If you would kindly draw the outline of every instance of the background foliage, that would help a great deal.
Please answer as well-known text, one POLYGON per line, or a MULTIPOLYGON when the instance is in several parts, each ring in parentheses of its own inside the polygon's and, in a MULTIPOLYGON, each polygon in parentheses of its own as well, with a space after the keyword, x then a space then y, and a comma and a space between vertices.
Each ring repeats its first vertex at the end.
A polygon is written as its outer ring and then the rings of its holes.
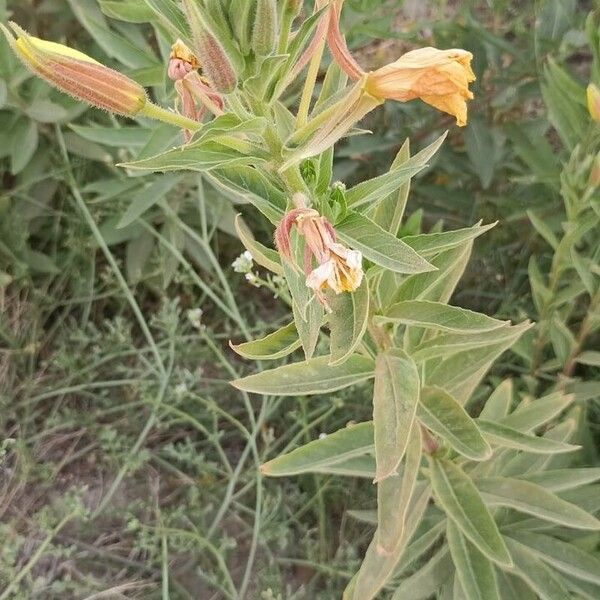
MULTIPOLYGON (((242 250, 232 222, 239 210, 268 241, 266 224, 215 191, 200 175, 139 175, 114 166, 134 156, 149 156, 180 142, 169 128, 122 121, 75 103, 27 75, 3 45, 0 49, 0 149, 3 189, 0 199, 0 529, 4 542, 0 555, 0 598, 136 597, 207 598, 231 597, 231 581, 250 598, 337 598, 359 565, 370 539, 373 501, 370 481, 315 474, 271 481, 261 479, 257 466, 274 456, 370 415, 368 392, 342 390, 325 402, 233 394, 227 381, 249 372, 249 365, 233 360, 226 340, 259 336, 288 321, 275 296, 282 284, 257 267, 253 287, 229 265, 242 250)), ((576 394, 566 415, 549 430, 549 437, 583 444, 573 467, 598 466, 598 336, 595 321, 585 321, 598 294, 598 246, 574 242, 571 232, 585 226, 594 198, 585 194, 590 165, 582 158, 589 140, 583 86, 598 72, 597 39, 585 24, 590 2, 412 2, 348 1, 345 29, 366 64, 381 65, 413 46, 463 47, 475 53, 477 79, 469 126, 463 131, 421 104, 388 104, 369 120, 372 136, 353 137, 340 148, 334 177, 353 183, 383 172, 406 137, 420 150, 450 127, 448 140, 429 168, 414 180, 403 234, 435 230, 440 220, 452 229, 497 220, 501 223, 479 240, 453 303, 514 321, 530 318, 541 323, 498 361, 474 398, 475 407, 497 389, 495 403, 501 407, 561 387, 576 394)), ((0 19, 10 15, 34 34, 68 43, 124 70, 168 103, 164 64, 168 48, 151 43, 150 31, 118 2, 89 0, 0 1, 0 19)), ((447 572, 448 560, 432 533, 420 554, 438 560, 430 570, 419 571, 405 584, 427 598, 447 572)), ((598 533, 575 536, 576 547, 598 554, 598 533)), ((587 486, 580 502, 591 512, 598 510, 598 487, 587 486)), ((597 598, 598 581, 578 582, 577 597, 597 598)), ((556 471, 568 464, 559 461, 536 466, 556 471)), ((521 473, 517 458, 508 469, 513 476, 521 473)), ((516 597, 529 597, 513 580, 516 597)), ((516 542, 535 546, 535 538, 516 542)))

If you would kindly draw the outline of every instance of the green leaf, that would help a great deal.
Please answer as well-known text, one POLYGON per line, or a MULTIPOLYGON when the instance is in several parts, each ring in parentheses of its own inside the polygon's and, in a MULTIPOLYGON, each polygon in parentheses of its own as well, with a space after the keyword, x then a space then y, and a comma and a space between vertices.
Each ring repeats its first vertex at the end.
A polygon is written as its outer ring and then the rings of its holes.
POLYGON ((508 415, 513 401, 513 383, 512 379, 506 379, 494 390, 486 402, 479 416, 480 420, 495 421, 503 418, 508 415))
POLYGON ((406 163, 400 167, 382 175, 360 183, 347 191, 346 197, 349 206, 355 209, 360 206, 367 205, 372 205, 386 197, 388 195, 398 191, 401 186, 407 182, 417 173, 423 169, 426 165, 410 165, 406 163))
POLYGON ((134 170, 157 172, 179 171, 181 170, 203 172, 234 165, 253 165, 262 161, 261 157, 244 154, 219 142, 207 141, 180 147, 146 159, 121 164, 120 166, 134 170))
POLYGON ((324 310, 321 304, 313 297, 306 307, 306 312, 304 317, 301 315, 295 300, 292 301, 292 309, 294 317, 294 321, 306 359, 307 360, 311 359, 315 351, 324 317, 324 310))
POLYGON ((477 423, 485 438, 493 445, 520 450, 531 453, 540 454, 554 454, 559 453, 572 452, 580 449, 580 446, 573 445, 555 441, 551 439, 523 433, 517 430, 498 423, 484 420, 479 418, 477 423))
POLYGON ((354 212, 349 212, 345 219, 340 223, 336 225, 336 231, 342 241, 353 248, 360 251, 369 260, 392 271, 405 274, 418 273, 435 270, 434 266, 429 263, 403 242, 364 216, 354 212))
POLYGON ((376 483, 396 473, 406 450, 419 399, 420 380, 416 365, 402 350, 393 349, 378 354, 375 361, 375 377, 373 401, 373 417, 375 434, 375 451, 377 467, 376 483))
POLYGON ((174 39, 180 38, 190 46, 190 36, 186 18, 178 5, 171 0, 143 0, 146 4, 159 19, 161 24, 169 31, 174 39))
POLYGON ((406 236, 402 238, 402 241, 411 247, 423 257, 430 257, 442 252, 459 246, 480 236, 494 227, 497 223, 492 223, 484 226, 478 224, 472 227, 449 231, 406 236))
POLYGON ((541 486, 553 492, 559 492, 579 487, 600 480, 600 468, 568 468, 564 469, 558 469, 539 472, 529 473, 519 476, 521 478, 541 486))
POLYGON ((329 366, 330 356, 323 356, 306 361, 286 365, 232 381, 232 385, 238 389, 253 393, 286 396, 309 395, 332 392, 364 381, 373 377, 375 365, 373 360, 367 357, 354 354, 344 364, 333 367, 329 366))
POLYGON ((411 354, 416 361, 420 362, 440 357, 445 359, 459 353, 478 348, 483 348, 514 340, 515 332, 512 327, 501 327, 492 331, 479 334, 470 334, 442 333, 435 336, 420 343, 416 348, 411 350, 411 354))
POLYGON ((451 306, 440 302, 434 302, 426 300, 409 300, 393 304, 384 314, 376 316, 375 321, 379 323, 390 322, 461 334, 470 333, 476 334, 487 332, 510 325, 505 321, 500 321, 479 313, 458 307, 451 306))
POLYGON ((380 554, 391 554, 402 540, 409 503, 417 482, 422 453, 421 429, 417 426, 412 426, 406 450, 404 468, 400 474, 393 475, 378 483, 377 488, 377 547, 380 554))
POLYGON ((138 126, 127 126, 119 128, 112 127, 90 126, 83 126, 72 124, 68 126, 83 138, 89 141, 112 147, 123 148, 143 148, 148 142, 152 131, 138 126))
POLYGON ((453 397, 441 388, 427 386, 422 388, 420 402, 417 413, 418 419, 426 426, 448 443, 459 453, 473 460, 485 460, 491 456, 492 450, 481 434, 476 423, 453 397))
POLYGON ((590 530, 600 530, 600 521, 580 508, 571 503, 565 501, 541 486, 519 479, 500 477, 477 479, 477 485, 487 504, 491 506, 506 506, 527 514, 572 528, 590 530))
MULTIPOLYGON (((408 543, 413 536, 422 519, 429 502, 431 492, 429 486, 421 485, 416 487, 410 501, 406 519, 406 525, 402 538, 391 554, 382 554, 378 551, 377 544, 378 534, 377 531, 367 551, 361 567, 344 592, 343 600, 372 600, 391 577, 408 543)), ((417 597, 412 595, 410 600, 417 597)))
POLYGON ((528 209, 527 214, 532 224, 540 236, 551 246, 553 250, 557 250, 559 242, 553 231, 550 228, 545 220, 537 215, 534 211, 528 209))
POLYGON ((425 600, 432 597, 435 593, 454 573, 454 566, 451 559, 448 548, 445 544, 442 548, 438 549, 428 562, 409 577, 401 581, 391 600, 425 600))
POLYGON ((235 165, 235 167, 225 167, 209 171, 205 175, 217 189, 224 192, 234 201, 252 204, 274 224, 278 224, 285 211, 287 201, 286 197, 269 179, 266 174, 253 167, 244 165, 235 165))
POLYGON ((522 431, 530 431, 551 421, 573 402, 574 398, 572 395, 567 395, 561 392, 556 392, 530 402, 521 404, 515 411, 500 421, 500 424, 522 431))
POLYGON ((499 594, 493 565, 484 555, 463 536, 460 530, 450 518, 447 522, 446 536, 452 559, 456 568, 456 573, 463 589, 467 600, 499 600, 499 594))
POLYGON ((277 457, 261 466, 261 472, 265 475, 275 477, 291 476, 311 472, 327 472, 330 467, 373 452, 373 425, 370 421, 346 427, 324 437, 313 441, 288 453, 277 457))
POLYGON ((587 365, 589 366, 600 367, 600 351, 584 351, 577 356, 576 361, 581 364, 587 365))
POLYGON ((466 402, 496 358, 509 348, 531 325, 526 322, 509 328, 513 331, 513 336, 507 338, 503 341, 486 347, 459 352, 441 362, 427 374, 427 384, 436 385, 444 388, 461 403, 466 402))
POLYGON ((487 508, 474 483, 463 471, 460 467, 447 460, 433 458, 430 462, 430 476, 437 503, 456 524, 464 535, 486 556, 491 560, 506 568, 512 566, 511 557, 494 520, 487 508))
POLYGON ((142 23, 149 22, 153 16, 153 12, 144 4, 144 0, 130 1, 99 0, 99 4, 102 11, 108 17, 134 23, 142 23))
POLYGON ((237 353, 245 358, 253 360, 273 360, 285 357, 300 347, 301 344, 294 323, 291 323, 260 339, 236 345, 230 343, 230 347, 237 353))
MULTIPOLYGON (((374 222, 395 236, 397 235, 405 209, 410 189, 410 179, 399 187, 398 191, 390 194, 377 203, 374 210, 370 211, 374 222)), ((396 156, 390 169, 393 170, 405 164, 410 159, 410 142, 408 137, 406 139, 396 156)))
POLYGON ((135 193, 131 198, 129 206, 121 217, 117 225, 119 229, 129 226, 133 223, 157 203, 164 199, 167 194, 181 181, 181 176, 177 175, 170 175, 161 177, 150 181, 143 186, 141 190, 135 193))
POLYGON ((481 119, 469 119, 469 123, 465 133, 465 149, 484 190, 488 188, 492 181, 495 168, 495 159, 496 151, 493 134, 481 119))
POLYGON ((600 560, 593 555, 579 548, 575 544, 571 544, 547 535, 525 531, 510 532, 510 537, 525 545, 540 558, 551 566, 571 576, 600 585, 600 560))
POLYGON ((278 252, 261 244, 255 240, 250 230, 239 213, 235 218, 235 229, 243 245, 251 254, 253 259, 256 263, 277 275, 283 276, 283 268, 281 264, 281 260, 278 252))
POLYGON ((534 554, 526 547, 510 538, 505 538, 508 547, 514 559, 516 572, 538 595, 541 600, 571 600, 571 597, 560 579, 556 577, 552 571, 545 566, 543 562, 536 558, 534 554))
POLYGON ((327 297, 332 310, 328 317, 328 323, 330 331, 330 349, 332 366, 343 363, 356 349, 362 340, 367 327, 369 312, 369 291, 367 279, 365 277, 360 287, 352 293, 344 293, 337 295, 332 294, 327 297))

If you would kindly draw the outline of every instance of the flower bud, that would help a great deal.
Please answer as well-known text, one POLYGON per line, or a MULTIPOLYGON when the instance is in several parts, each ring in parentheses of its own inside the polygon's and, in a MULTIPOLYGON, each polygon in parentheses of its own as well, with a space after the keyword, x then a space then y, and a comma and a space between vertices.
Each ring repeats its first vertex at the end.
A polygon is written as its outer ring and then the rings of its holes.
POLYGON ((594 84, 590 83, 587 88, 587 104, 590 116, 595 122, 600 122, 600 89, 594 84))
POLYGON ((299 15, 302 9, 303 5, 303 0, 287 0, 284 9, 284 13, 293 19, 299 15))
POLYGON ((232 92, 237 87, 237 77, 230 60, 222 45, 210 29, 197 3, 192 0, 183 0, 183 6, 193 37, 195 53, 202 59, 203 72, 216 91, 226 94, 232 92))
POLYGON ((99 63, 87 55, 63 45, 39 39, 29 35, 15 23, 10 23, 17 36, 16 40, 7 28, 0 24, 4 33, 12 48, 27 68, 59 90, 99 108, 125 116, 135 116, 143 110, 147 103, 147 97, 144 88, 136 82, 116 71, 99 63))
POLYGON ((257 5, 253 33, 252 42, 253 50, 257 56, 266 56, 272 53, 275 47, 278 30, 278 18, 275 0, 257 0, 257 5))

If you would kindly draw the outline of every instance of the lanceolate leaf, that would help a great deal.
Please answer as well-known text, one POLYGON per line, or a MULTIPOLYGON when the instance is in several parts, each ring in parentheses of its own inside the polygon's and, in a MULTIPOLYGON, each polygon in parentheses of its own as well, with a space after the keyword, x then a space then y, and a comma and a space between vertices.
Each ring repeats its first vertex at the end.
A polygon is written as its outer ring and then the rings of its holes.
POLYGON ((573 489, 600 480, 600 468, 567 468, 563 469, 550 470, 534 473, 528 473, 518 477, 539 485, 553 492, 558 492, 573 489))
POLYGON ((236 345, 230 343, 231 348, 243 357, 253 360, 273 360, 281 358, 291 353, 300 347, 300 341, 294 323, 291 323, 260 339, 236 345))
POLYGON ((378 354, 375 363, 375 377, 373 407, 377 469, 376 481, 381 481, 395 473, 404 455, 413 423, 419 398, 420 381, 416 365, 402 350, 393 349, 378 354))
POLYGON ((262 465, 261 472, 266 475, 276 477, 296 475, 309 472, 321 471, 336 464, 373 452, 374 447, 373 440, 373 425, 370 421, 347 427, 311 442, 286 454, 280 456, 262 465))
POLYGON ((482 314, 465 309, 448 305, 443 303, 424 300, 409 300, 394 304, 382 315, 376 317, 377 322, 391 322, 460 334, 471 333, 475 334, 487 332, 500 328, 506 327, 510 323, 497 320, 482 314))
POLYGON ((495 522, 473 482, 463 471, 460 467, 447 460, 433 458, 430 462, 430 476, 436 500, 439 505, 456 524, 463 534, 484 554, 491 560, 503 566, 508 567, 512 566, 512 560, 495 522))
MULTIPOLYGON (((431 492, 429 486, 420 484, 415 489, 409 505, 404 532, 401 540, 391 554, 380 554, 377 549, 377 532, 371 543, 359 571, 351 581, 345 591, 342 600, 371 600, 375 598, 380 590, 390 578, 404 551, 422 520, 424 514, 429 502, 431 492)), ((410 599, 418 597, 412 595, 410 599)))
POLYGON ((448 544, 460 583, 468 600, 499 600, 499 594, 493 565, 481 552, 466 539, 453 521, 448 519, 446 532, 448 544))
POLYGON ((513 399, 513 386, 512 379, 506 379, 494 390, 486 402, 479 416, 480 419, 484 419, 488 421, 496 421, 506 416, 510 411, 513 399))
POLYGON ((494 227, 496 223, 483 226, 478 224, 473 227, 455 230, 415 235, 402 237, 402 241, 411 247, 421 255, 427 258, 465 243, 476 238, 494 227))
POLYGON ((516 573, 530 585, 542 600, 571 600, 571 596, 558 576, 555 576, 553 572, 526 547, 510 538, 506 538, 506 542, 514 558, 516 573))
POLYGON ((421 390, 421 400, 417 414, 420 421, 453 447, 456 451, 473 460, 484 460, 491 456, 491 448, 481 434, 474 420, 469 416, 461 405, 449 394, 441 388, 427 386, 421 390))
POLYGON ((351 211, 342 222, 336 225, 336 230, 341 240, 349 246, 360 251, 366 258, 374 263, 398 273, 408 274, 434 271, 435 267, 428 262, 403 242, 364 216, 351 211))
POLYGON ((333 367, 329 366, 330 356, 323 356, 306 361, 286 365, 232 381, 232 385, 243 391, 261 394, 288 396, 308 395, 332 392, 361 382, 373 377, 375 365, 373 360, 367 357, 354 354, 344 364, 333 367))
POLYGON ((378 483, 377 488, 377 508, 378 512, 377 547, 380 554, 391 554, 402 539, 409 502, 416 483, 421 461, 422 447, 421 430, 417 424, 413 424, 407 448, 402 472, 398 475, 393 475, 378 483))
POLYGON ((530 431, 552 420, 573 402, 574 398, 572 395, 566 395, 561 392, 556 392, 522 405, 515 411, 503 419, 500 424, 522 431, 530 431))
POLYGON ((564 500, 542 487, 524 480, 500 477, 476 479, 477 487, 483 495, 486 504, 493 506, 505 506, 533 516, 569 527, 590 530, 600 530, 600 521, 590 514, 575 505, 564 500))
POLYGON ((239 213, 235 220, 235 228, 242 243, 252 256, 253 260, 261 266, 269 270, 277 275, 283 275, 283 270, 279 255, 275 250, 266 247, 261 243, 256 241, 239 213))
POLYGON ((260 157, 244 154, 221 143, 209 141, 167 151, 157 156, 133 162, 125 163, 120 166, 131 169, 158 172, 189 170, 201 172, 221 167, 244 164, 254 164, 261 161, 260 157))
POLYGON ((330 341, 331 365, 341 364, 351 355, 360 343, 366 330, 369 312, 369 292, 368 283, 365 277, 360 287, 355 292, 329 296, 329 301, 332 311, 328 319, 330 331, 330 341))
POLYGON ((593 555, 581 549, 574 544, 568 543, 548 535, 525 531, 515 531, 510 533, 510 536, 526 546, 535 553, 538 557, 551 566, 569 575, 600 585, 600 560, 593 555))
POLYGON ((321 304, 314 298, 313 298, 306 307, 306 313, 304 318, 301 316, 295 300, 292 301, 292 306, 295 326, 299 336, 301 344, 303 348, 306 360, 311 360, 317 344, 320 330, 323 320, 324 310, 321 304))
POLYGON ((454 573, 454 566, 447 546, 445 545, 438 550, 428 562, 409 577, 401 581, 399 586, 392 597, 392 600, 404 600, 409 598, 412 600, 425 600, 431 597, 454 573))
POLYGON ((552 454, 577 451, 580 447, 579 446, 558 442, 551 439, 523 433, 501 424, 479 419, 478 418, 477 423, 485 438, 494 445, 511 448, 537 454, 552 454))

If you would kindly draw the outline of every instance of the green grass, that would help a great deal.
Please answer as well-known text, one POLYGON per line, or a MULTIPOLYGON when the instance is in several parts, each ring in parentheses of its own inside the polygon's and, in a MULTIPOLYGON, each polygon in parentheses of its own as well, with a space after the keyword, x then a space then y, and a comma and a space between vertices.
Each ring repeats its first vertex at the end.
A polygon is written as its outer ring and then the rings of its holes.
MULTIPOLYGON (((0 108, 0 374, 0 600, 88 598, 314 600, 337 599, 359 564, 373 531, 347 512, 375 507, 371 482, 322 476, 267 480, 258 473, 260 463, 345 424, 370 418, 370 397, 355 390, 301 400, 252 396, 234 390, 227 382, 256 368, 231 352, 227 342, 255 338, 286 322, 288 316, 267 286, 254 288, 229 266, 243 248, 232 233, 232 215, 240 210, 268 242, 266 225, 224 199, 199 175, 182 176, 139 221, 120 230, 116 225, 142 187, 156 182, 155 176, 131 179, 114 165, 130 157, 133 150, 90 139, 68 128, 70 117, 82 125, 123 126, 117 119, 78 107, 28 79, 0 108), (57 115, 61 109, 67 116, 55 120, 30 110, 33 103, 57 115)), ((438 161, 416 181, 409 205, 412 226, 432 227, 440 218, 453 227, 501 219, 500 226, 478 243, 466 277, 455 296, 457 303, 503 318, 521 319, 534 312, 526 270, 531 253, 547 266, 551 251, 534 233, 524 211, 531 207, 561 207, 558 191, 542 183, 524 159, 520 131, 541 132, 554 141, 540 93, 541 64, 547 54, 588 64, 579 41, 587 3, 558 23, 556 33, 541 35, 532 10, 522 10, 520 2, 472 3, 430 2, 424 14, 397 13, 395 2, 349 1, 350 41, 376 64, 410 44, 466 47, 475 53, 479 78, 470 130, 453 129, 438 161), (483 175, 467 139, 480 133, 495 157, 491 174, 483 175)), ((349 182, 380 173, 406 136, 420 149, 450 124, 423 106, 395 105, 370 120, 374 136, 352 138, 341 150, 335 173, 349 182)), ((83 47, 99 47, 84 28, 86 11, 95 15, 96 0, 81 2, 78 15, 66 4, 46 0, 35 4, 0 0, 0 18, 14 9, 19 22, 52 39, 68 38, 83 47)), ((497 363, 475 401, 507 375, 518 376, 525 370, 518 354, 510 353, 497 363)), ((0 84, 25 76, 0 45, 0 84)), ((589 408, 590 436, 598 439, 598 406, 589 408)), ((593 444, 587 444, 588 462, 595 459, 593 444)), ((116 22, 121 33, 135 29, 116 22)), ((581 367, 582 376, 598 372, 581 367)))

